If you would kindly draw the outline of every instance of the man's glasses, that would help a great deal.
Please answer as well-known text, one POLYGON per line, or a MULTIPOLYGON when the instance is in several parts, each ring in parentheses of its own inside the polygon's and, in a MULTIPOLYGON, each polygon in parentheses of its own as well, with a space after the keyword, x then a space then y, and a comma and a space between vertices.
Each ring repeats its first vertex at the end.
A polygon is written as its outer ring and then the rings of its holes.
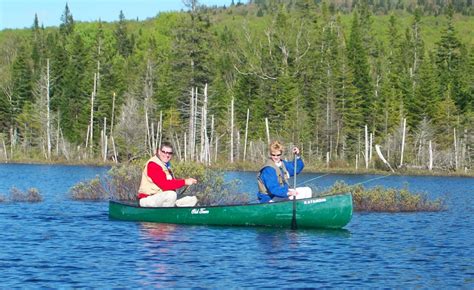
POLYGON ((277 157, 283 155, 281 153, 279 154, 271 154, 271 156, 277 157))
POLYGON ((161 152, 167 155, 173 155, 173 152, 169 151, 171 152, 167 151, 161 150, 161 152))

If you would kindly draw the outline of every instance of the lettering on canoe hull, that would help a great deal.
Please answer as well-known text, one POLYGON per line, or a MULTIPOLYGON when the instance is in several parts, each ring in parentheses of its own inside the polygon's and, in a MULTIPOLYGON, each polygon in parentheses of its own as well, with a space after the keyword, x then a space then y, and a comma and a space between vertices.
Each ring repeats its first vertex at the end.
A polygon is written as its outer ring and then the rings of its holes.
POLYGON ((205 209, 207 208, 195 208, 197 209, 192 209, 191 212, 191 214, 208 214, 209 212, 209 211, 205 209))
POLYGON ((305 206, 306 204, 310 204, 319 203, 326 202, 326 199, 325 198, 322 198, 318 199, 314 199, 306 201, 304 201, 305 206))

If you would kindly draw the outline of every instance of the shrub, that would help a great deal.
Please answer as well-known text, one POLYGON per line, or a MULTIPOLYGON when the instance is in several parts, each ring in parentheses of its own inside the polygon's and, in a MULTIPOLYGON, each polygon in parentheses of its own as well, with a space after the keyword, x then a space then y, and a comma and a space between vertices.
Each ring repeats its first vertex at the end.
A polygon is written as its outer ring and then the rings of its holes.
POLYGON ((443 199, 429 200, 426 193, 413 193, 408 190, 407 186, 401 189, 387 188, 379 186, 365 190, 362 185, 349 186, 343 182, 338 181, 328 190, 320 194, 323 195, 331 195, 343 192, 351 192, 353 196, 354 207, 355 211, 395 212, 407 212, 430 211, 439 211, 445 209, 445 202, 443 199))
MULTIPOLYGON (((192 177, 197 179, 198 183, 189 187, 184 194, 198 197, 198 204, 202 206, 217 205, 225 205, 244 204, 249 202, 249 195, 246 193, 238 193, 238 186, 240 181, 236 180, 229 182, 225 182, 223 171, 215 169, 208 169, 201 164, 193 163, 179 163, 174 170, 175 175, 183 178, 192 177)), ((182 197, 178 191, 178 198, 182 197)))
POLYGON ((41 202, 43 199, 39 192, 39 190, 35 188, 29 188, 26 192, 22 192, 22 191, 15 187, 10 188, 10 200, 13 202, 41 202))
MULTIPOLYGON (((192 163, 177 163, 172 169, 174 175, 178 178, 183 178, 192 177, 198 179, 198 184, 187 187, 178 191, 178 198, 185 196, 197 196, 200 205, 213 205, 236 204, 247 203, 249 199, 248 194, 237 193, 238 183, 235 181, 226 183, 224 179, 224 174, 222 171, 207 169, 202 164, 192 163)), ((125 201, 136 200, 136 196, 139 188, 141 178, 142 168, 137 165, 130 164, 125 166, 120 166, 114 167, 108 171, 106 175, 102 178, 97 177, 89 181, 79 183, 72 187, 70 191, 74 200, 104 200, 108 199, 125 201)))
POLYGON ((73 186, 70 190, 72 198, 76 200, 86 200, 97 201, 110 199, 117 200, 135 200, 139 187, 141 175, 141 169, 136 165, 130 165, 124 166, 116 166, 111 168, 103 178, 98 177, 98 176, 91 180, 87 181, 81 182, 73 186))

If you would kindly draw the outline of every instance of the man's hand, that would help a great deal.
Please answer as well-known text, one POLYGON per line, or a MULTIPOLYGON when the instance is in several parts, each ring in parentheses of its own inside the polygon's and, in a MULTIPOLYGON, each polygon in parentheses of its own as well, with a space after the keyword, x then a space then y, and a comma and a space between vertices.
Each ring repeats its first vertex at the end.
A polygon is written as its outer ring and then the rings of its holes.
POLYGON ((300 154, 300 152, 299 148, 295 146, 292 150, 293 154, 298 155, 300 154))
POLYGON ((186 178, 185 181, 185 185, 189 186, 190 185, 197 184, 197 180, 193 178, 186 178))
POLYGON ((294 189, 289 189, 288 194, 288 196, 297 196, 298 194, 298 192, 294 189))

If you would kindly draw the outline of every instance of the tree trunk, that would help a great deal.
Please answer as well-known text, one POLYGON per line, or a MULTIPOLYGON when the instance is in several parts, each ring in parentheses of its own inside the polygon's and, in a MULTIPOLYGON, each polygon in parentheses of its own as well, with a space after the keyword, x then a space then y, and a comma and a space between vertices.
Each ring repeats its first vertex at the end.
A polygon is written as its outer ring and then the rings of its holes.
POLYGON ((405 144, 406 126, 406 118, 404 118, 403 121, 402 136, 401 153, 400 162, 400 166, 398 167, 402 167, 403 165, 404 152, 405 144))
POLYGON ((113 96, 112 105, 111 120, 110 129, 110 133, 111 137, 113 135, 114 123, 114 119, 115 103, 116 95, 114 91, 113 96))
POLYGON ((4 157, 5 162, 9 161, 8 160, 8 157, 7 150, 4 139, 2 137, 2 143, 3 147, 4 157))
POLYGON ((56 140, 56 156, 59 156, 60 140, 60 113, 58 110, 58 115, 57 119, 58 119, 57 123, 56 140))
POLYGON ((209 165, 211 164, 212 154, 212 150, 211 150, 213 146, 215 135, 216 137, 214 126, 214 115, 212 115, 211 118, 211 129, 209 145, 209 165))
POLYGON ((233 141, 234 133, 234 97, 232 97, 231 104, 231 112, 230 137, 230 163, 233 163, 234 161, 234 143, 233 145, 234 139, 233 141))
POLYGON ((108 140, 106 130, 106 117, 104 117, 103 140, 104 140, 103 157, 103 158, 104 163, 107 159, 108 144, 108 140))
POLYGON ((458 169, 458 150, 456 134, 456 128, 453 128, 454 145, 454 167, 457 172, 458 169))
POLYGON ((365 125, 365 156, 364 155, 365 163, 365 168, 368 169, 369 161, 369 150, 368 146, 369 142, 368 137, 368 127, 369 126, 365 125))
POLYGON ((89 131, 90 135, 90 139, 89 146, 91 154, 90 158, 94 157, 91 155, 93 154, 92 149, 93 151, 93 128, 94 108, 94 104, 97 87, 97 73, 94 73, 94 83, 93 90, 91 96, 91 102, 90 121, 90 125, 89 123, 90 129, 89 131))
POLYGON ((244 142, 243 161, 246 161, 247 145, 248 130, 249 118, 249 107, 247 110, 246 122, 245 133, 244 142))
POLYGON ((432 171, 433 167, 433 157, 432 142, 433 141, 429 140, 429 164, 428 168, 429 166, 429 171, 432 171))
POLYGON ((157 145, 155 146, 158 150, 161 146, 162 135, 163 119, 163 114, 161 110, 160 111, 160 117, 158 126, 157 131, 157 135, 156 139, 157 145))
POLYGON ((115 163, 118 163, 117 153, 115 145, 114 137, 111 134, 112 149, 113 149, 114 159, 115 163))
POLYGON ((47 81, 46 88, 46 99, 47 113, 46 111, 47 117, 46 116, 47 122, 46 127, 47 143, 47 159, 49 160, 51 157, 51 129, 50 108, 50 71, 49 58, 45 61, 47 61, 47 76, 46 83, 47 81))
POLYGON ((267 143, 269 146, 270 144, 270 138, 269 127, 268 118, 265 118, 266 131, 267 143))
POLYGON ((188 139, 187 141, 187 135, 185 131, 184 133, 184 155, 183 153, 184 158, 183 158, 186 163, 187 159, 187 145, 188 143, 187 144, 188 139))

